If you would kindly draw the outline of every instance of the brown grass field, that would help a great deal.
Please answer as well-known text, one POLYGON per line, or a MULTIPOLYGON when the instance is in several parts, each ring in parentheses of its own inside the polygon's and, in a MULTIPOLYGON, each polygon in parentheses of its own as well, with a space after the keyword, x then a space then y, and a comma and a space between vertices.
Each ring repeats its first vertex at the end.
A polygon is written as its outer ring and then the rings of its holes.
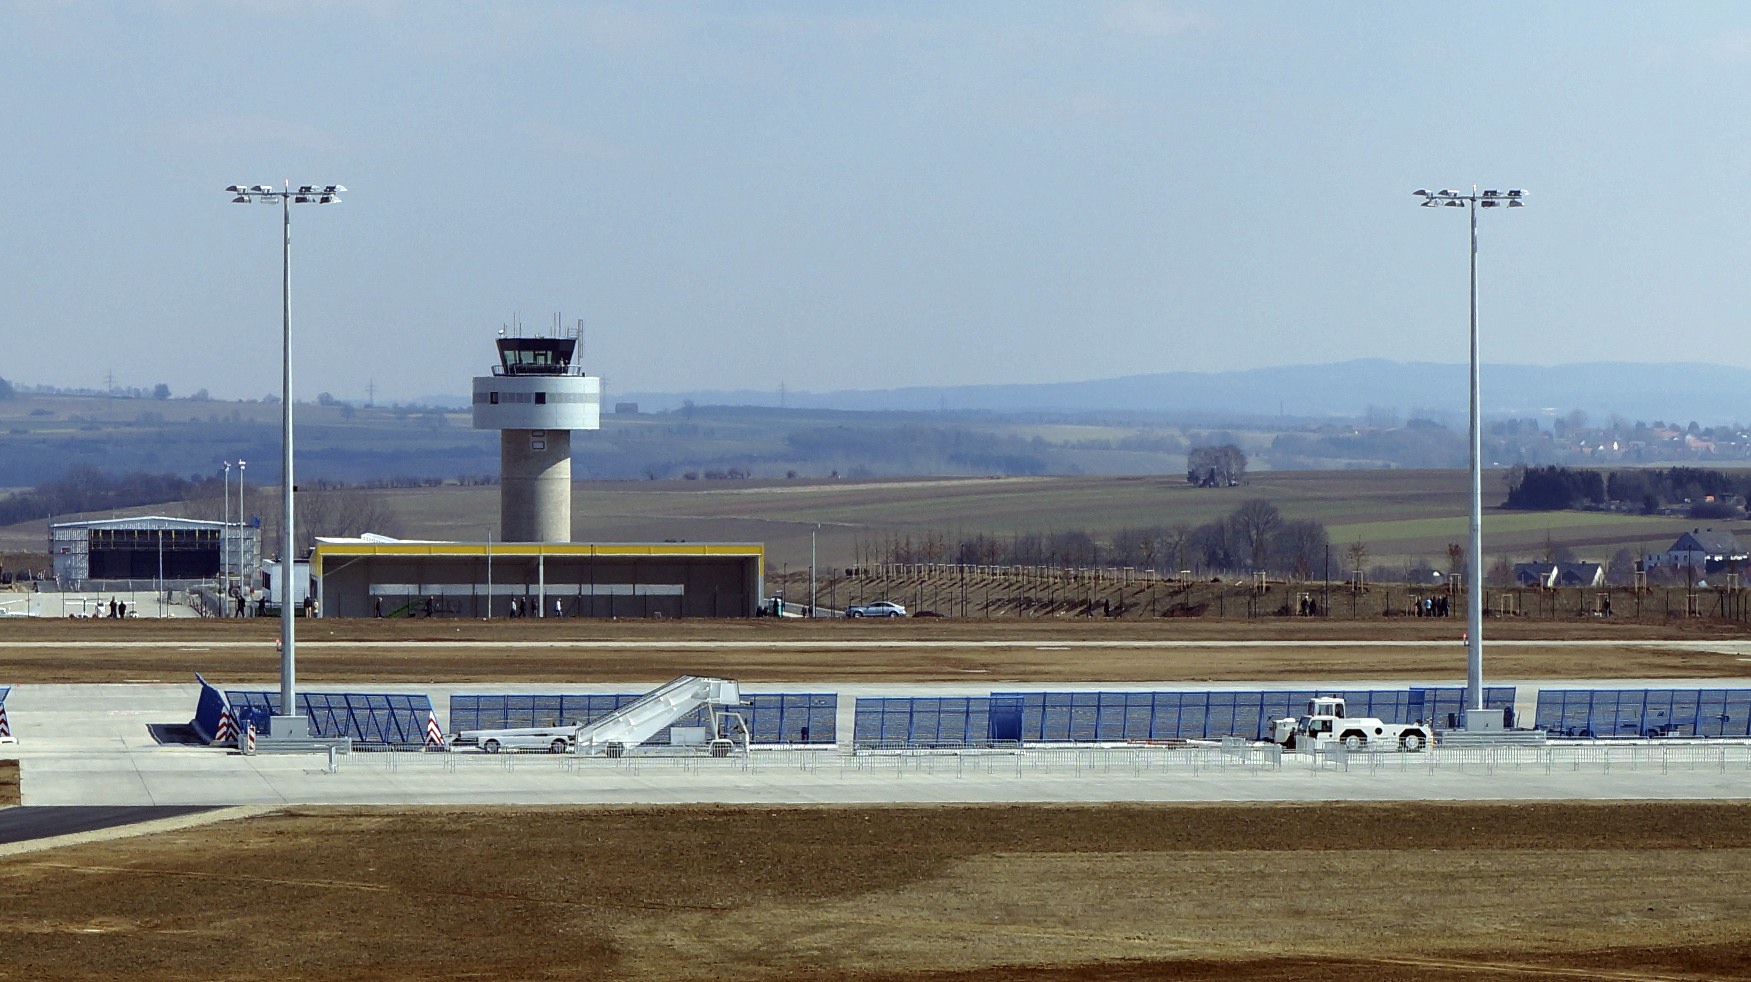
MULTIPOLYGON (((305 683, 621 682, 661 680, 689 673, 734 677, 748 683, 826 680, 849 682, 1253 681, 1463 678, 1463 621, 1396 618, 1351 622, 1312 619, 1104 621, 961 621, 947 618, 886 621, 727 620, 717 621, 466 620, 420 618, 299 621, 298 674, 305 683), (1125 648, 1124 642, 1154 640, 1267 642, 1232 648, 1125 648), (1428 642, 1408 647, 1343 646, 1346 641, 1428 642), (670 643, 732 641, 749 647, 701 649, 670 643), (1057 648, 1065 641, 1110 641, 1111 648, 1057 648), (1335 647, 1307 647, 1306 640, 1337 642, 1335 647)), ((222 684, 271 681, 279 676, 278 620, 0 620, 0 683, 189 681, 196 671, 222 684)), ((1751 663, 1734 654, 1707 650, 1707 642, 1745 639, 1744 626, 1698 619, 1654 626, 1600 620, 1488 624, 1484 657, 1490 677, 1521 679, 1632 678, 1744 678, 1751 675, 1751 663), (1524 641, 1605 640, 1605 645, 1535 648, 1524 641), (1669 648, 1639 643, 1659 639, 1694 640, 1698 647, 1669 648)))
POLYGON ((212 826, 22 855, 0 861, 0 978, 55 980, 154 978, 685 980, 1376 980, 1391 982, 1552 979, 1714 980, 1751 978, 1751 806, 1739 803, 1471 804, 1421 803, 1252 806, 487 808, 473 809, 292 809, 238 826, 212 826))

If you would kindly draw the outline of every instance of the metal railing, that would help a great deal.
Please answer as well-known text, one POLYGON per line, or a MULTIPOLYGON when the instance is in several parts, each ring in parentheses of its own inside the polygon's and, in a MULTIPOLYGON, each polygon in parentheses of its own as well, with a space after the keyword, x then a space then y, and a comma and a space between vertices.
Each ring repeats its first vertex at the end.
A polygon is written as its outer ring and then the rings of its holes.
POLYGON ((833 748, 763 748, 722 758, 670 751, 633 753, 617 758, 531 752, 488 754, 468 748, 382 748, 341 758, 334 768, 368 768, 391 772, 470 773, 529 771, 583 777, 612 774, 619 776, 705 775, 731 773, 781 775, 786 772, 844 779, 926 777, 985 778, 1146 778, 1171 776, 1360 773, 1372 775, 1492 775, 1502 772, 1557 774, 1562 772, 1658 774, 1751 771, 1751 742, 1709 742, 1650 745, 1438 746, 1423 752, 1347 752, 1338 744, 1317 753, 1285 753, 1276 745, 1232 742, 1224 745, 1071 747, 1057 746, 938 748, 933 750, 865 749, 847 753, 833 748))

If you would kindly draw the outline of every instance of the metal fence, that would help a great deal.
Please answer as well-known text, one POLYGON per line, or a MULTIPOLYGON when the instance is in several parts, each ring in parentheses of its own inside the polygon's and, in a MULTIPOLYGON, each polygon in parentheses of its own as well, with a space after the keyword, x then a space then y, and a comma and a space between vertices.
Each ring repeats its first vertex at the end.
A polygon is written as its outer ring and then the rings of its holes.
MULTIPOLYGON (((355 743, 418 747, 424 745, 427 723, 433 708, 428 696, 419 694, 314 693, 299 692, 297 696, 300 713, 307 718, 311 735, 322 738, 350 737, 355 743)), ((269 717, 279 714, 279 692, 227 690, 225 694, 240 729, 252 723, 262 732, 267 732, 269 717)))
MULTIPOLYGON (((1023 743, 1165 741, 1236 736, 1257 740, 1265 738, 1271 719, 1303 714, 1308 700, 1317 694, 1344 696, 1350 716, 1370 716, 1393 722, 1430 721, 1441 727, 1455 726, 1465 697, 1462 687, 1381 690, 1260 690, 1040 692, 994 692, 984 697, 868 697, 857 699, 853 742, 856 747, 906 746, 928 748, 999 746, 1023 743)), ((1517 696, 1515 686, 1485 688, 1485 707, 1499 711, 1511 709, 1517 696)))
POLYGON ((1705 737, 1751 737, 1751 688, 1691 689, 1541 689, 1535 715, 1535 725, 1554 735, 1584 738, 1631 738, 1682 736, 1705 737))
POLYGON ((1543 746, 1439 747, 1420 753, 1345 752, 1340 745, 1318 754, 1286 753, 1274 746, 1236 742, 1221 746, 1066 747, 919 751, 913 748, 851 753, 797 747, 765 749, 725 758, 665 751, 611 758, 540 754, 489 754, 461 751, 423 753, 410 750, 337 758, 336 769, 365 767, 391 771, 484 775, 497 772, 581 778, 597 777, 696 778, 725 775, 851 780, 926 778, 983 779, 1142 779, 1211 775, 1241 776, 1359 774, 1378 777, 1594 774, 1638 774, 1652 777, 1679 774, 1751 775, 1751 742, 1701 742, 1548 744, 1543 746))

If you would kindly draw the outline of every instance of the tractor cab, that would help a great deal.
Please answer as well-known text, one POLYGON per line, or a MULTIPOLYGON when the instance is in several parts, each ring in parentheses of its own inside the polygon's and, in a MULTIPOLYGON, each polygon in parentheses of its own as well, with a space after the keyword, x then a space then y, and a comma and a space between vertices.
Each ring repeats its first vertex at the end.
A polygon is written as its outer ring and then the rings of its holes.
POLYGON ((1308 700, 1307 716, 1312 717, 1327 716, 1337 718, 1345 718, 1345 701, 1342 697, 1332 696, 1316 696, 1308 700))

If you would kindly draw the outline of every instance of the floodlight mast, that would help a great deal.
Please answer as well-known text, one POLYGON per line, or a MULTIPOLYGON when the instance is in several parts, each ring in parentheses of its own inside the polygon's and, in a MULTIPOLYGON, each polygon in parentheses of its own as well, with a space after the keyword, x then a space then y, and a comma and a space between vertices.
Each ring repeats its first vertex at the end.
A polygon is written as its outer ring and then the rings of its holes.
POLYGON ((307 721, 297 715, 295 675, 295 607, 292 594, 296 555, 293 466, 293 402, 290 305, 290 203, 332 204, 341 202, 336 193, 347 191, 340 185, 301 185, 295 192, 286 181, 278 191, 265 183, 249 186, 234 184, 225 189, 234 195, 232 203, 280 203, 282 207, 282 352, 283 362, 282 423, 282 513, 281 546, 281 694, 280 715, 273 721, 286 720, 284 733, 270 722, 270 735, 301 738, 307 735, 307 721))
POLYGON ((1413 193, 1422 198, 1421 207, 1467 207, 1470 219, 1470 317, 1469 454, 1470 508, 1466 571, 1467 609, 1467 684, 1465 697, 1466 729, 1500 728, 1486 718, 1483 691, 1482 648, 1482 617, 1483 601, 1481 412, 1477 309, 1478 305, 1477 272, 1478 246, 1477 208, 1503 207, 1522 208, 1529 193, 1522 189, 1479 191, 1474 184, 1470 194, 1448 189, 1433 191, 1419 189, 1413 193))

